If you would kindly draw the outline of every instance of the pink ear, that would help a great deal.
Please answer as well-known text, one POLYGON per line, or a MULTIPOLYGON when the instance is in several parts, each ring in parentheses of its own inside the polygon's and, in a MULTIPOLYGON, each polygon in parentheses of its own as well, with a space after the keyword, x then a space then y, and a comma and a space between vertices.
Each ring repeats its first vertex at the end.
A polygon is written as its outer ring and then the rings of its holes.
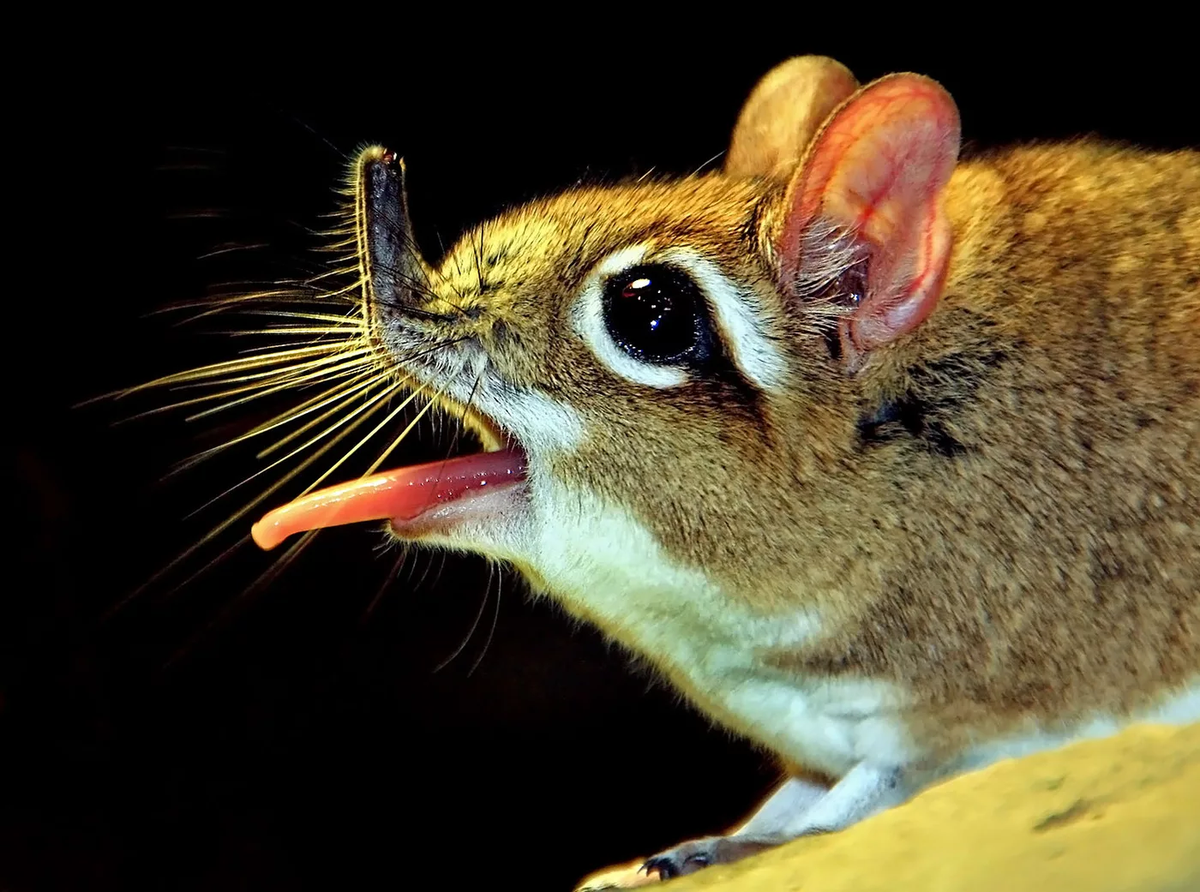
POLYGON ((787 288, 814 258, 805 258, 813 226, 851 240, 866 257, 866 288, 858 305, 842 323, 842 340, 852 356, 887 344, 918 326, 934 309, 943 285, 953 237, 943 207, 942 192, 953 171, 959 147, 959 117, 953 100, 937 82, 914 74, 900 74, 883 78, 861 89, 833 114, 811 145, 787 190, 784 222, 777 244, 782 282, 787 288))

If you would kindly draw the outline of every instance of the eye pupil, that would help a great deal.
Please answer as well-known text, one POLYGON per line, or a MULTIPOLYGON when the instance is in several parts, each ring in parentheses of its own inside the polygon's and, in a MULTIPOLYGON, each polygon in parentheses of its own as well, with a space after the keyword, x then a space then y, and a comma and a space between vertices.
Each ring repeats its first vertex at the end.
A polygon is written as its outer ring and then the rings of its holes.
POLYGON ((628 354, 642 361, 657 364, 668 364, 703 358, 706 348, 706 330, 702 298, 697 288, 687 276, 666 266, 650 266, 627 271, 609 282, 606 292, 604 311, 607 328, 614 341, 628 354))

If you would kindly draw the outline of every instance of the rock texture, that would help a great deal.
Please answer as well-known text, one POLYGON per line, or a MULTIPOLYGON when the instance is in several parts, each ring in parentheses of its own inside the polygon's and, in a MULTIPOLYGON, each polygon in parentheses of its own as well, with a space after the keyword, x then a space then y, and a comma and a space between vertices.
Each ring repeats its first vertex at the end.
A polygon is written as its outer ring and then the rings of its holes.
POLYGON ((874 892, 908 892, 1046 890, 1057 892, 1195 892, 1200 889, 1200 726, 1185 727, 1139 726, 1110 739, 1081 742, 1059 750, 1001 763, 932 788, 909 803, 845 831, 827 836, 803 839, 735 865, 711 868, 671 883, 672 892, 705 889, 752 892, 874 892))

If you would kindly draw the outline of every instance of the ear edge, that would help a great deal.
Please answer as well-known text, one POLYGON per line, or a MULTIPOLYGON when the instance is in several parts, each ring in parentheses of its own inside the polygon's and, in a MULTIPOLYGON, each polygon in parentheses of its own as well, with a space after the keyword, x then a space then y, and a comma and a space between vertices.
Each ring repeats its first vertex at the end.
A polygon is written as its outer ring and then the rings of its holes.
POLYGON ((857 80, 848 68, 830 57, 810 55, 793 57, 774 67, 757 82, 743 105, 734 128, 723 168, 725 175, 733 177, 784 177, 794 169, 812 138, 832 111, 859 88, 857 80))
MULTIPOLYGON (((850 149, 862 144, 867 132, 895 124, 895 119, 885 120, 879 110, 881 106, 908 99, 919 100, 908 104, 908 111, 919 105, 931 113, 928 118, 937 118, 946 134, 940 139, 925 140, 927 146, 952 144, 953 150, 944 154, 952 169, 958 153, 960 127, 956 106, 947 91, 935 81, 927 77, 911 73, 897 73, 880 78, 862 87, 838 106, 826 119, 809 144, 798 169, 789 184, 789 205, 801 212, 795 223, 801 229, 805 228, 820 208, 824 194, 845 154, 836 152, 837 146, 829 146, 835 140, 850 149), (846 115, 869 101, 871 114, 857 114, 851 124, 859 125, 852 129, 846 126, 846 115), (794 194, 801 188, 805 194, 801 196, 794 194), (796 207, 797 199, 801 199, 800 207, 796 207)), ((910 114, 908 118, 923 123, 919 116, 910 114)))
POLYGON ((953 234, 948 220, 942 212, 933 214, 927 229, 921 258, 915 265, 921 272, 913 279, 903 284, 900 291, 891 295, 885 300, 868 300, 845 320, 840 332, 844 354, 853 363, 860 363, 866 353, 889 344, 919 327, 935 309, 944 286, 953 245, 953 234))
POLYGON ((934 309, 944 283, 954 236, 943 208, 943 192, 956 165, 960 136, 959 117, 952 98, 939 83, 920 75, 904 73, 886 76, 863 87, 830 114, 810 144, 784 195, 784 221, 775 245, 781 285, 796 281, 804 258, 805 236, 818 219, 865 245, 873 261, 872 284, 862 302, 839 324, 844 354, 851 365, 861 364, 864 353, 891 342, 919 326, 934 309), (856 191, 857 185, 881 183, 880 188, 856 191))

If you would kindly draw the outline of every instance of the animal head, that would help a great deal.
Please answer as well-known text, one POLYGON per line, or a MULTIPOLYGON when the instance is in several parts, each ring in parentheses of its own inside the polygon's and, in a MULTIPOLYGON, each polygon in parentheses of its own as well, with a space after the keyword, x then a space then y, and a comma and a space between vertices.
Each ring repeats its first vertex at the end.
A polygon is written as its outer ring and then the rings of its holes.
POLYGON ((255 529, 261 544, 272 545, 293 530, 369 518, 390 518, 396 535, 509 560, 585 615, 609 625, 630 612, 628 599, 642 597, 649 611, 684 602, 701 611, 697 588, 762 609, 786 601, 807 554, 847 548, 854 519, 844 506, 865 392, 886 388, 894 358, 938 304, 952 247, 942 196, 958 155, 959 133, 955 104, 936 83, 915 75, 893 75, 859 89, 850 73, 832 60, 808 57, 786 62, 760 82, 740 115, 723 172, 680 180, 578 189, 516 209, 467 233, 435 267, 422 259, 412 239, 400 160, 382 148, 364 150, 353 173, 359 257, 371 342, 389 367, 476 433, 488 452, 405 474, 383 475, 313 496, 270 516, 255 529))

